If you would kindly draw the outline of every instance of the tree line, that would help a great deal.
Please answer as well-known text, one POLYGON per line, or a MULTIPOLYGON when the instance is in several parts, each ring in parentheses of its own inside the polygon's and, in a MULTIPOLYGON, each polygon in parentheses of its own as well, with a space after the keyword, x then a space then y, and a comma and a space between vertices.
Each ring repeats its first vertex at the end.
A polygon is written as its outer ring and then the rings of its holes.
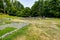
POLYGON ((44 17, 42 16, 49 17, 55 17, 60 18, 60 0, 40 0, 36 1, 34 5, 30 8, 28 7, 24 7, 19 1, 15 0, 0 0, 0 12, 14 16, 25 17, 44 17))

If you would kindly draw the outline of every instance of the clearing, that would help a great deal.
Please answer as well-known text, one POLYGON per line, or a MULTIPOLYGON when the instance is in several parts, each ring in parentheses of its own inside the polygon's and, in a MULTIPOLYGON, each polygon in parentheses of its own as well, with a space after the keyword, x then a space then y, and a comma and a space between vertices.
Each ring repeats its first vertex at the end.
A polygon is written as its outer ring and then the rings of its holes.
MULTIPOLYGON (((59 33, 60 29, 60 19, 56 18, 48 18, 44 19, 38 18, 24 18, 19 20, 23 20, 29 22, 31 24, 27 27, 29 28, 26 30, 28 32, 22 31, 26 34, 23 35, 23 34, 19 36, 19 35, 12 40, 60 40, 60 31, 59 33)), ((20 34, 21 34, 21 33, 20 32, 20 34)))
POLYGON ((60 40, 60 19, 58 18, 44 18, 46 19, 38 18, 33 18, 35 17, 31 18, 24 18, 18 17, 14 18, 15 17, 9 17, 14 19, 11 21, 14 22, 19 22, 17 23, 22 22, 26 22, 31 24, 27 26, 20 29, 16 32, 4 38, 3 40, 60 40))

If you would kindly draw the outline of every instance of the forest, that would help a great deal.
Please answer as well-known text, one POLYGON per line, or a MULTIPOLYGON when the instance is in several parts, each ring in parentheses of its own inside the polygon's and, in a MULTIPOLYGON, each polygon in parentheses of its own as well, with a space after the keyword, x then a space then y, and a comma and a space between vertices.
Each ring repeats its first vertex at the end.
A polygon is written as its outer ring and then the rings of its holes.
POLYGON ((18 1, 16 0, 0 0, 0 13, 7 14, 12 16, 25 17, 41 17, 45 16, 46 17, 51 17, 49 18, 53 17, 56 18, 60 18, 60 0, 40 0, 36 1, 32 7, 31 8, 27 7, 23 7, 25 6, 18 1))

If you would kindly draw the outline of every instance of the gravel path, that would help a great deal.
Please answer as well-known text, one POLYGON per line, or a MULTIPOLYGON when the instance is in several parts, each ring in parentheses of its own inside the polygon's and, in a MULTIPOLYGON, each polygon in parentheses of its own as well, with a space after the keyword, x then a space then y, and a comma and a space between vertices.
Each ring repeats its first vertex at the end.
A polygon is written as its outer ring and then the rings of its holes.
POLYGON ((25 23, 14 23, 2 25, 0 26, 0 30, 2 30, 6 28, 7 27, 11 27, 18 28, 25 27, 23 26, 30 24, 27 22, 23 22, 25 23))
POLYGON ((23 22, 25 23, 13 23, 0 26, 0 30, 2 30, 7 27, 12 27, 17 28, 17 29, 7 33, 0 37, 0 39, 2 39, 11 34, 17 31, 21 28, 30 24, 27 22, 23 22))

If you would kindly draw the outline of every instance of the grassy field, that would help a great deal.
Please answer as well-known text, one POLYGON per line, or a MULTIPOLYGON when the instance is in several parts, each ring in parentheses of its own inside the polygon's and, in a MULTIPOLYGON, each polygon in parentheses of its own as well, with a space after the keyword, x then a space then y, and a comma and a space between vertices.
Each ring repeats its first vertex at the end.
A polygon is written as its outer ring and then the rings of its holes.
POLYGON ((3 25, 12 23, 16 22, 19 23, 19 22, 15 20, 18 19, 22 18, 22 17, 10 16, 5 14, 1 14, 0 12, 0 26, 3 25))
POLYGON ((11 16, 7 14, 4 14, 0 13, 0 19, 4 18, 13 19, 18 19, 23 17, 11 16))
POLYGON ((18 18, 17 20, 17 16, 16 19, 15 17, 13 21, 21 22, 21 21, 25 22, 29 22, 31 24, 27 26, 23 28, 22 28, 16 32, 10 35, 3 39, 4 40, 60 40, 60 18, 44 18, 46 19, 40 18, 18 18))
POLYGON ((4 38, 3 40, 12 40, 16 38, 17 36, 26 35, 27 34, 27 30, 29 26, 25 26, 27 27, 24 27, 20 29, 16 32, 4 38))
POLYGON ((0 37, 3 35, 16 29, 17 28, 8 27, 2 30, 0 30, 0 37))
POLYGON ((60 40, 60 31, 59 33, 60 29, 60 19, 58 18, 48 18, 44 19, 38 18, 34 19, 36 18, 22 18, 24 19, 19 19, 25 21, 26 21, 30 23, 30 25, 21 29, 9 36, 3 39, 6 40, 60 40))
POLYGON ((0 25, 8 24, 12 23, 11 18, 13 18, 9 16, 4 14, 0 14, 0 25))

